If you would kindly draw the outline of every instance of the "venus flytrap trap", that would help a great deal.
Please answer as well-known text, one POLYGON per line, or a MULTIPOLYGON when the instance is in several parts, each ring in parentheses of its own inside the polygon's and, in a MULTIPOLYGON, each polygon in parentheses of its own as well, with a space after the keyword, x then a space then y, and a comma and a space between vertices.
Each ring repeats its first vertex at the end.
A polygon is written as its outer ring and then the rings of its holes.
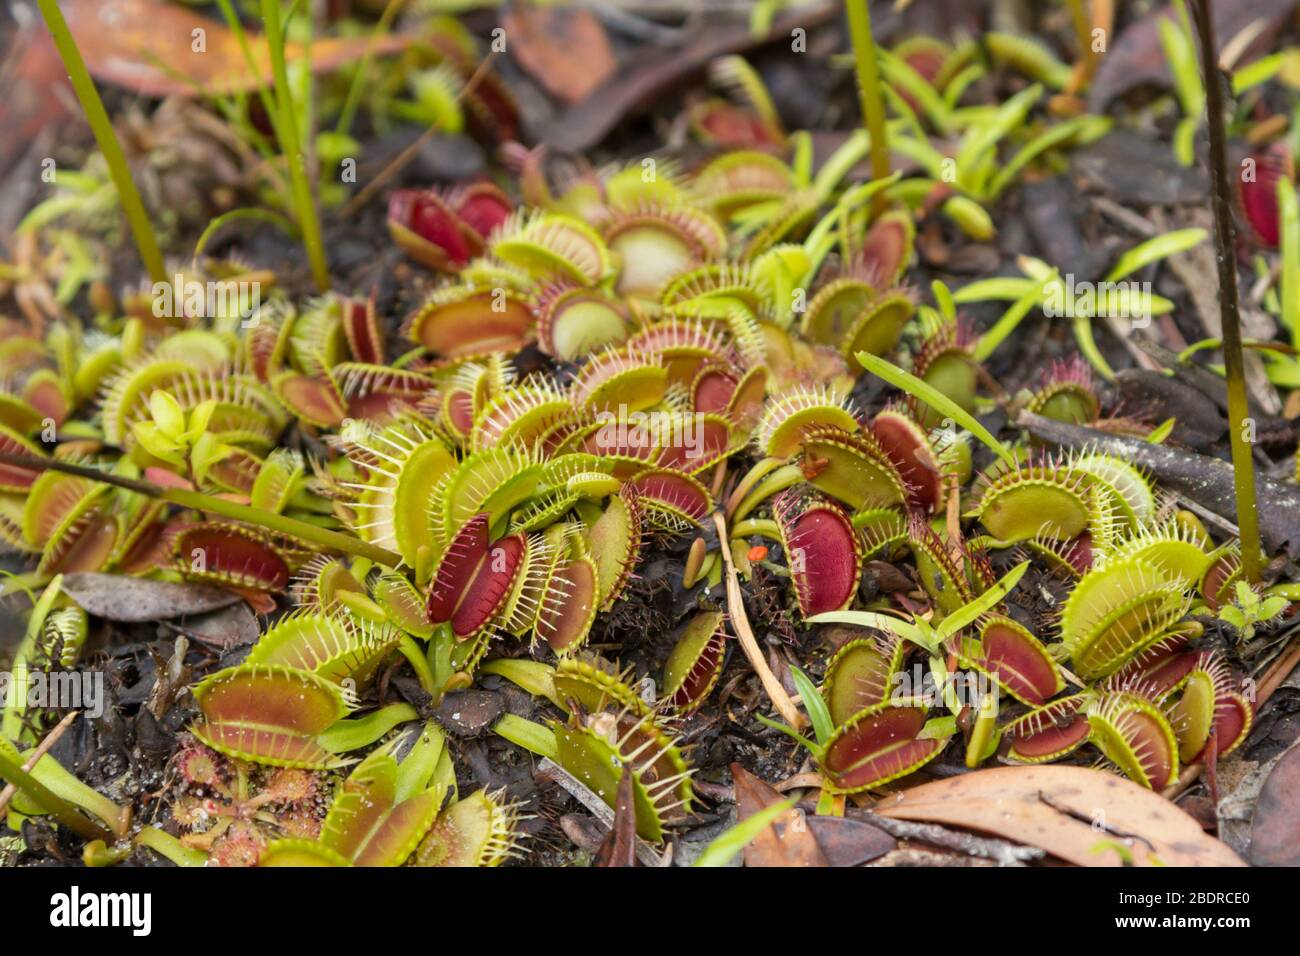
POLYGON ((632 773, 638 835, 652 843, 664 840, 666 827, 684 817, 691 809, 693 793, 690 783, 691 770, 666 719, 644 702, 628 685, 614 666, 599 659, 563 659, 546 682, 538 683, 533 674, 503 664, 496 672, 525 686, 550 693, 568 715, 567 722, 552 721, 546 726, 508 714, 495 723, 494 732, 539 756, 553 760, 613 807, 621 773, 625 769, 632 773))

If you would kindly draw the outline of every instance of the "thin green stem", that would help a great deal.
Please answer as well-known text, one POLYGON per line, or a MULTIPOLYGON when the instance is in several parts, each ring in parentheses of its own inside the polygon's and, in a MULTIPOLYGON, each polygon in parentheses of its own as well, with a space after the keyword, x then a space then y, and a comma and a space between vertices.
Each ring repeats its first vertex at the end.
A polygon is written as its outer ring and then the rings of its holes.
POLYGON ((109 117, 70 30, 55 0, 38 0, 38 6, 56 45, 91 130, 108 166, 136 245, 149 276, 155 284, 168 282, 164 259, 142 200, 130 174, 130 169, 109 117))
MULTIPOLYGON (((870 138, 872 178, 878 180, 887 177, 890 171, 890 158, 884 101, 881 88, 877 54, 872 34, 868 0, 846 0, 846 8, 856 68, 862 113, 870 138)), ((877 211, 881 208, 883 197, 878 193, 874 200, 877 211)))
POLYGON ((1294 184, 1284 177, 1279 177, 1277 185, 1277 197, 1280 219, 1281 272, 1279 281, 1280 297, 1280 313, 1283 325, 1290 327, 1292 345, 1300 348, 1300 205, 1294 184))
POLYGON ((262 0, 261 6, 274 81, 276 106, 272 119, 287 162, 295 209, 315 283, 322 291, 330 289, 329 269, 324 251, 319 218, 306 169, 306 157, 301 144, 294 103, 289 83, 285 55, 285 39, 283 33, 279 0, 262 0))
POLYGON ((284 216, 272 210, 255 207, 246 207, 232 210, 213 218, 197 240, 193 255, 196 260, 200 257, 215 234, 222 228, 232 222, 242 220, 258 220, 270 223, 280 228, 289 235, 296 237, 297 231, 296 226, 284 216))
POLYGON ((1223 88, 1218 75, 1217 46, 1209 0, 1196 0, 1195 7, 1205 87, 1210 149, 1210 164, 1216 239, 1230 438, 1243 573, 1250 583, 1259 582, 1261 569, 1261 553, 1252 449, 1246 435, 1247 421, 1250 414, 1246 394, 1236 262, 1235 228, 1232 209, 1232 195, 1227 170, 1223 88))
POLYGON ((0 462, 34 471, 54 470, 101 482, 181 506, 252 524, 333 550, 369 559, 387 568, 397 568, 403 563, 400 555, 351 535, 334 531, 282 515, 189 490, 158 486, 146 481, 128 478, 89 467, 0 451, 0 462))

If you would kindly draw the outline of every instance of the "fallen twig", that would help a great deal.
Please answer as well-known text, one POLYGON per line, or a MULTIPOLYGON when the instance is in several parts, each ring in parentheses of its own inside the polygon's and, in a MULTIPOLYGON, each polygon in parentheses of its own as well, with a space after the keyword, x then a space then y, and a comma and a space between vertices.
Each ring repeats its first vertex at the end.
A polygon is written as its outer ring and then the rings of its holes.
MULTIPOLYGON (((46 755, 63 734, 79 715, 80 711, 73 710, 69 713, 48 733, 23 764, 23 771, 30 773, 42 757, 46 755)), ((0 817, 6 812, 8 805, 19 789, 12 784, 7 784, 0 792, 0 817)))
POLYGON ((713 517, 725 566, 725 578, 730 618, 741 646, 751 666, 758 675, 768 697, 789 726, 797 730, 807 722, 773 672, 764 657, 748 621, 739 584, 730 549, 730 541, 725 520, 721 512, 715 512, 713 517))
POLYGON ((977 836, 968 832, 950 829, 939 824, 910 822, 877 815, 867 811, 864 815, 867 822, 896 838, 920 841, 973 856, 991 860, 1002 866, 1025 866, 1025 861, 1041 859, 1047 855, 1042 848, 1020 845, 995 838, 977 836))

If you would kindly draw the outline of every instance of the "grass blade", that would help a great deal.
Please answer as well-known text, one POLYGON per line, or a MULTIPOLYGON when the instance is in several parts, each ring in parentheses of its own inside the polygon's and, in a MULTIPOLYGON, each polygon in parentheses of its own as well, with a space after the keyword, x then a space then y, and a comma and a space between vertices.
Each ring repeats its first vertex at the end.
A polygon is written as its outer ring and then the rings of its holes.
POLYGON ((69 28, 55 0, 38 0, 38 6, 54 41, 91 130, 108 166, 140 256, 153 284, 166 283, 168 279, 164 259, 142 200, 131 176, 129 166, 105 108, 69 28))
POLYGON ((928 405, 941 415, 949 418, 973 435, 1003 460, 1013 463, 1015 459, 1006 447, 970 414, 932 386, 881 358, 864 351, 857 354, 858 361, 869 371, 928 405))
POLYGON ((742 852, 748 844, 765 830, 783 814, 795 806, 796 801, 792 798, 783 802, 769 806, 747 818, 713 839, 692 866, 699 867, 714 868, 727 866, 736 855, 742 852))

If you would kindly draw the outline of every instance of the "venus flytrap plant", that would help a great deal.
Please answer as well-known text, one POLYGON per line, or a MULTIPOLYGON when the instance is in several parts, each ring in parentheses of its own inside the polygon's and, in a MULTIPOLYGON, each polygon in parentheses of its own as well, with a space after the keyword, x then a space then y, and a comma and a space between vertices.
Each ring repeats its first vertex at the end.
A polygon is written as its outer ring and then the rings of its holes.
MULTIPOLYGON (((691 716, 747 662, 780 713, 823 772, 822 813, 936 759, 960 727, 967 761, 1053 759, 1090 740, 1123 771, 1153 785, 1217 740, 1235 743, 1251 716, 1215 662, 1190 658, 1192 592, 1221 608, 1240 574, 1230 555, 1168 522, 1147 475, 1090 449, 1058 460, 1026 452, 981 424, 980 363, 1065 281, 1044 265, 1026 260, 1026 278, 977 289, 1014 306, 979 342, 956 310, 964 295, 936 284, 931 309, 904 286, 917 228, 907 206, 930 208, 945 157, 924 141, 926 125, 956 137, 958 188, 944 208, 973 237, 988 239, 995 225, 981 206, 1053 149, 1091 137, 1101 124, 1088 116, 1025 134, 1019 153, 1006 150, 1043 98, 1039 87, 990 108, 958 102, 983 68, 965 51, 912 47, 877 57, 895 91, 876 89, 899 115, 879 137, 859 130, 813 175, 812 136, 783 129, 755 72, 736 59, 716 66, 732 102, 692 116, 714 140, 739 128, 788 148, 789 161, 754 149, 725 151, 691 172, 654 157, 549 183, 538 153, 517 156, 526 204, 485 183, 446 193, 399 191, 388 211, 392 237, 413 259, 441 274, 404 323, 405 353, 394 357, 378 302, 334 294, 298 303, 277 292, 250 315, 181 315, 169 330, 143 316, 106 341, 51 340, 1 359, 52 373, 0 400, 0 536, 48 552, 39 574, 88 569, 184 577, 235 589, 264 610, 283 592, 299 607, 267 628, 243 662, 200 679, 191 734, 233 769, 227 818, 296 817, 295 802, 259 801, 258 784, 351 771, 325 816, 324 832, 238 829, 229 851, 270 864, 500 864, 514 852, 518 807, 486 791, 446 804, 456 785, 441 734, 404 701, 374 707, 379 675, 408 666, 434 705, 484 673, 502 675, 565 713, 546 725, 503 716, 497 734, 557 764, 613 805, 623 768, 631 770, 640 836, 658 842, 691 811, 693 795, 673 716, 691 716), (830 660, 821 689, 794 666, 806 721, 764 663, 744 609, 751 601, 814 622, 871 628, 830 660), (1000 605, 1027 573, 1026 561, 998 581, 984 549, 1011 548, 1069 591, 1052 651, 1000 605), (633 690, 631 674, 583 653, 588 640, 606 645, 629 627, 673 632, 654 699, 633 690), (844 186, 849 170, 889 139, 935 167, 912 181, 883 168, 866 183, 844 186), (684 602, 664 618, 654 555, 675 536, 684 602), (944 691, 936 714, 921 689, 898 690, 910 654, 944 691), (53 453, 33 441, 57 390, 66 396, 53 453), (969 435, 990 448, 996 459, 970 490, 969 435), (856 382, 859 367, 905 393, 879 407, 879 382, 856 382), (861 582, 870 556, 908 570, 861 582), (104 384, 95 430, 75 411, 104 384), (989 688, 976 699, 958 694, 968 679, 989 688), (1164 744, 1161 761, 1145 760, 1147 740, 1164 744), (303 454, 280 445, 291 427, 303 454), (746 653, 728 656, 730 630, 746 653)), ((1066 421, 1098 422, 1102 404, 1086 369, 1069 366, 1011 402, 1066 421)), ((272 107, 302 137, 302 70, 289 71, 280 53, 272 107)), ((1124 255, 1111 274, 1119 280, 1201 237, 1177 232, 1124 255)), ((1030 64, 1049 87, 1069 68, 1005 42, 996 57, 1030 64)), ((40 631, 45 647, 77 645, 78 621, 40 631)), ((864 9, 853 10, 856 53, 872 49, 864 9)), ((194 860, 163 839, 144 835, 172 859, 194 860)), ((122 848, 102 847, 90 857, 108 863, 122 848)), ((465 95, 465 121, 480 113, 465 95)))
POLYGON ((509 679, 522 679, 524 685, 551 692, 569 716, 567 722, 550 721, 546 726, 507 713, 492 728, 499 735, 541 757, 553 760, 613 807, 622 771, 632 772, 638 836, 655 843, 664 839, 666 827, 689 812, 693 798, 689 767, 666 720, 647 705, 606 662, 565 659, 556 668, 549 683, 537 681, 532 673, 499 663, 496 671, 509 679))
MULTIPOLYGON (((782 725, 759 717, 766 724, 787 733, 812 752, 825 779, 824 793, 851 793, 876 787, 911 772, 942 752, 951 731, 944 720, 926 721, 925 703, 919 698, 886 694, 905 657, 901 643, 855 646, 856 659, 840 655, 828 670, 828 688, 820 693, 801 671, 792 670, 817 738, 813 741, 782 725), (879 697, 862 695, 861 684, 854 688, 854 700, 866 705, 836 724, 828 700, 843 710, 845 698, 840 688, 853 686, 870 674, 866 686, 878 688, 879 697)), ((949 614, 936 626, 917 614, 907 620, 868 611, 835 611, 816 614, 809 623, 847 624, 878 629, 897 642, 908 642, 925 650, 945 704, 955 716, 964 709, 946 664, 950 646, 964 630, 992 610, 1018 582, 1028 568, 1027 562, 1014 569, 977 598, 949 614)), ((1037 667, 1052 675, 1046 695, 1057 692, 1061 685, 1051 661, 1033 636, 1008 631, 1031 651, 1013 655, 1010 643, 999 646, 997 658, 983 656, 983 646, 966 664, 991 674, 999 683, 1025 680, 1026 660, 1037 660, 1037 667), (1018 656, 1017 666, 1008 663, 1018 656)), ((976 750, 984 753, 984 736, 976 750)))

